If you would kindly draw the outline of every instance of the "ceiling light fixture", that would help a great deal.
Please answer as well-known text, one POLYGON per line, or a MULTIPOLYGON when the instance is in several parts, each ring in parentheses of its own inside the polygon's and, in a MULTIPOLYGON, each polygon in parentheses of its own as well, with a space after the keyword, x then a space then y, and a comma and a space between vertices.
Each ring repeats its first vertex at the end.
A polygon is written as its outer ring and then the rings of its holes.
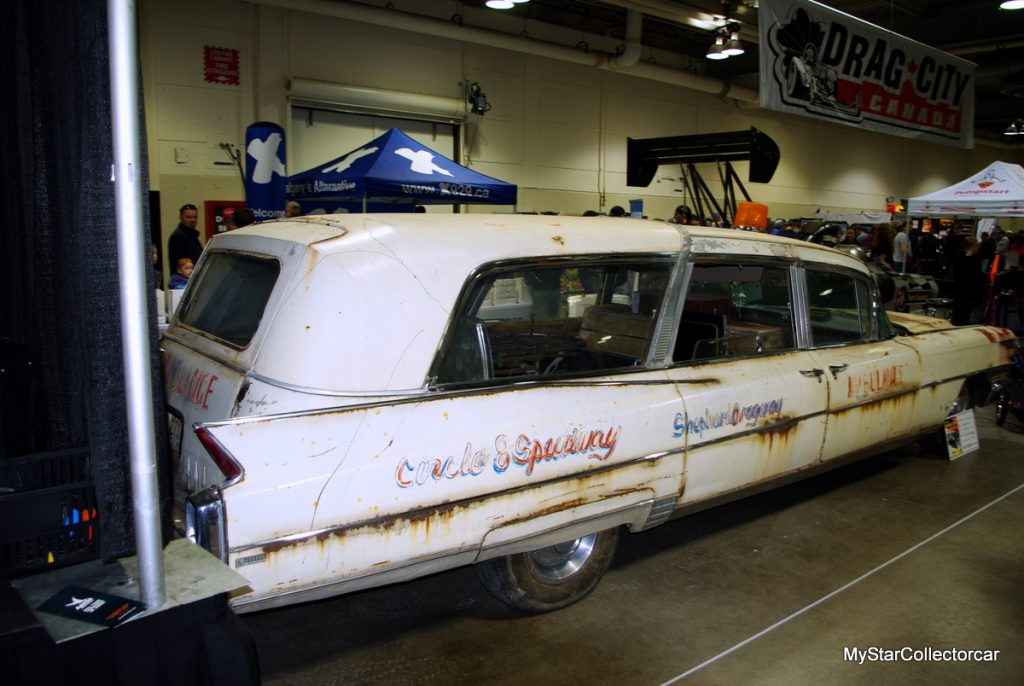
POLYGON ((1024 9, 1024 0, 1005 0, 1000 3, 1000 9, 1013 10, 1024 9))
POLYGON ((713 60, 721 60, 726 59, 729 55, 724 52, 724 40, 722 36, 718 35, 713 43, 709 48, 706 54, 706 58, 713 60))
POLYGON ((725 59, 731 56, 737 56, 745 53, 745 49, 739 39, 740 23, 725 19, 724 24, 718 27, 715 31, 715 40, 705 56, 709 59, 718 60, 725 59))
POLYGON ((486 6, 493 9, 512 9, 518 4, 527 2, 530 0, 487 0, 485 3, 486 6))
POLYGON ((725 44, 723 51, 727 56, 736 56, 744 54, 745 50, 739 39, 739 24, 734 22, 726 27, 730 34, 730 38, 725 44))

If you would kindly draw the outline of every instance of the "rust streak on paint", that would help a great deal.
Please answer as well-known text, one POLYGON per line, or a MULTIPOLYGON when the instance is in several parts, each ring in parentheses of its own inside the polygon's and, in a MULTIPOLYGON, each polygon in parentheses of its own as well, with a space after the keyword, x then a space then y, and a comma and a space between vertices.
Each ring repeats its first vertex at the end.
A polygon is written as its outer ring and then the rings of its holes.
POLYGON ((241 403, 245 397, 251 385, 250 379, 245 378, 241 384, 234 403, 234 407, 238 407, 241 403))
POLYGON ((778 441, 780 447, 787 444, 797 427, 797 423, 793 417, 780 417, 778 420, 767 426, 756 434, 757 440, 763 444, 767 445, 769 451, 774 450, 776 441, 778 441))
POLYGON ((260 549, 269 555, 292 548, 298 548, 313 541, 322 544, 332 537, 343 538, 347 536, 374 532, 383 533, 393 530, 422 528, 425 535, 429 535, 430 527, 454 521, 456 512, 465 508, 460 505, 442 505, 432 508, 418 511, 410 515, 395 515, 382 517, 370 523, 363 522, 355 524, 341 525, 303 536, 266 543, 260 549))
POLYGON ((916 397, 914 393, 910 392, 883 398, 862 404, 836 410, 833 414, 836 418, 841 418, 852 415, 866 415, 880 412, 889 413, 907 403, 914 404, 916 397))
POLYGON ((721 379, 710 377, 704 377, 706 378, 686 379, 681 379, 676 382, 680 384, 701 385, 719 385, 722 383, 721 379))

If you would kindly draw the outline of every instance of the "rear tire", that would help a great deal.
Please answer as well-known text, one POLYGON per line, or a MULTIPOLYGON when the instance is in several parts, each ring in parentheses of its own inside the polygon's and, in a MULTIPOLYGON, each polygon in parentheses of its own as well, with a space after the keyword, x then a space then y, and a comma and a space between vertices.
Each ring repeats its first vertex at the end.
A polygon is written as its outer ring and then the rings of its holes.
POLYGON ((529 614, 538 614, 560 609, 581 600, 595 588, 610 565, 618 542, 619 531, 617 527, 541 549, 498 558, 480 563, 476 566, 478 576, 488 591, 513 608, 529 614))

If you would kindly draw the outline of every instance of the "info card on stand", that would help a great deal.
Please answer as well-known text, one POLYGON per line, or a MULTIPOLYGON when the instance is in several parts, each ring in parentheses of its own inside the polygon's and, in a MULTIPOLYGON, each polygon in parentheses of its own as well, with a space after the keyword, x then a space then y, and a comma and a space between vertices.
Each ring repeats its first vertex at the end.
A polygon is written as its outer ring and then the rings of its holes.
POLYGON ((974 414, 972 409, 957 414, 947 418, 944 424, 944 429, 949 460, 955 460, 965 454, 978 450, 980 446, 974 414))

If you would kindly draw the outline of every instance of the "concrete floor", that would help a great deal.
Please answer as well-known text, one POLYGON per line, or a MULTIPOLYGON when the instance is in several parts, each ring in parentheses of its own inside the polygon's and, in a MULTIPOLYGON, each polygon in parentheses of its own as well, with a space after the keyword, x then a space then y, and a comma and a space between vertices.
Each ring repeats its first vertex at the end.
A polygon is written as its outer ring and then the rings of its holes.
POLYGON ((243 617, 256 638, 264 684, 386 684, 390 686, 437 684, 584 684, 588 685, 737 684, 1024 684, 1024 425, 1011 418, 1005 428, 994 427, 992 406, 976 410, 982 449, 953 461, 915 449, 884 454, 814 479, 679 520, 644 533, 624 536, 614 565, 592 596, 567 610, 536 617, 515 617, 480 587, 471 568, 461 569, 405 584, 243 617), (999 651, 995 662, 845 661, 844 648, 899 650, 962 650, 999 651))

